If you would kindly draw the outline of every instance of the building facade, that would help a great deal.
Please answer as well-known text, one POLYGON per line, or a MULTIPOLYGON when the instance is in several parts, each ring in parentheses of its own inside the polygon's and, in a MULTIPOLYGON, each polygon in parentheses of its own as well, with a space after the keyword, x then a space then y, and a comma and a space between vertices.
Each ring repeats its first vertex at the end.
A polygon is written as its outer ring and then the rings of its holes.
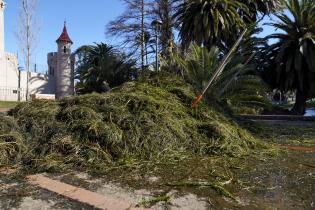
POLYGON ((17 56, 11 53, 5 52, 4 25, 4 19, 5 1, 0 0, 0 101, 24 101, 27 99, 26 94, 27 83, 29 87, 29 96, 37 94, 43 94, 54 95, 58 99, 74 94, 74 64, 75 62, 74 57, 71 53, 71 47, 73 43, 69 37, 66 26, 65 24, 62 34, 57 40, 57 52, 49 53, 47 57, 48 67, 48 73, 44 74, 33 72, 29 72, 29 79, 27 82, 27 71, 19 71, 19 66, 17 56))
POLYGON ((18 66, 18 62, 17 58, 14 54, 6 53, 5 51, 4 30, 4 17, 5 3, 1 0, 0 1, 0 100, 17 100, 17 88, 19 84, 18 78, 19 76, 18 66))

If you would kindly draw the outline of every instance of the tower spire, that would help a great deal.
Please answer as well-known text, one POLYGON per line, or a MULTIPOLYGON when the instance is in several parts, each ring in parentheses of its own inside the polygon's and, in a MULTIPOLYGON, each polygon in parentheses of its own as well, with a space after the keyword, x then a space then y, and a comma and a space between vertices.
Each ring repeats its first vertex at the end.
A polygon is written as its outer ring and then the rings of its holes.
POLYGON ((57 43, 62 42, 69 43, 73 44, 73 43, 68 34, 67 29, 66 21, 64 21, 64 26, 62 34, 60 36, 56 41, 57 43))

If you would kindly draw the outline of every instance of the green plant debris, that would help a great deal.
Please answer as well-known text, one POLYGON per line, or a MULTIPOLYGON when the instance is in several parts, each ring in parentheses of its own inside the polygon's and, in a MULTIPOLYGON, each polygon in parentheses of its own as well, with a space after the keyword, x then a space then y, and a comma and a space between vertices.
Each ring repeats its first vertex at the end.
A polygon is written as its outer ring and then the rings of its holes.
POLYGON ((227 190, 221 185, 217 183, 211 182, 188 182, 184 181, 186 182, 176 182, 168 183, 164 184, 167 186, 176 187, 210 187, 218 193, 224 196, 232 199, 235 200, 235 196, 227 190))
POLYGON ((0 163, 0 167, 2 167, 10 165, 12 167, 17 164, 19 159, 21 159, 22 155, 22 152, 26 150, 26 146, 23 137, 21 133, 19 133, 19 128, 18 126, 12 117, 5 116, 2 114, 0 114, 0 163))
POLYGON ((136 206, 138 207, 142 207, 149 208, 155 205, 160 202, 163 202, 167 204, 170 201, 171 197, 167 195, 163 194, 164 195, 160 195, 156 196, 153 198, 149 200, 145 200, 141 202, 136 206))
MULTIPOLYGON (((216 107, 203 104, 196 110, 191 109, 190 105, 195 96, 194 90, 182 80, 174 76, 159 75, 149 78, 142 78, 138 81, 129 82, 105 94, 92 94, 70 97, 60 101, 46 101, 36 100, 32 102, 21 103, 9 113, 15 118, 20 133, 23 133, 23 144, 28 146, 12 147, 9 151, 21 153, 20 162, 31 170, 40 171, 58 171, 70 168, 81 168, 99 171, 107 170, 109 164, 125 159, 138 159, 142 161, 156 159, 160 159, 164 157, 179 157, 184 154, 208 156, 215 155, 242 156, 255 149, 265 147, 251 135, 236 124, 232 118, 223 114, 216 107)), ((22 141, 19 137, 13 141, 22 141)))

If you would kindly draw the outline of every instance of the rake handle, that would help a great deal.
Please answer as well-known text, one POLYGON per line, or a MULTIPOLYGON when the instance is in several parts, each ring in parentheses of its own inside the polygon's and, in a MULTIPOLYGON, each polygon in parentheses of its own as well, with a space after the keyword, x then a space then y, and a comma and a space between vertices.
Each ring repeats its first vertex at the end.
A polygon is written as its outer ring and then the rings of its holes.
POLYGON ((202 92, 199 96, 197 96, 192 105, 192 108, 195 108, 201 100, 204 94, 206 93, 213 81, 217 79, 217 78, 222 72, 226 66, 228 62, 228 60, 232 54, 234 52, 241 42, 246 33, 248 29, 246 27, 238 39, 234 44, 233 46, 228 53, 224 58, 222 61, 222 62, 217 70, 208 83, 204 88, 202 92))

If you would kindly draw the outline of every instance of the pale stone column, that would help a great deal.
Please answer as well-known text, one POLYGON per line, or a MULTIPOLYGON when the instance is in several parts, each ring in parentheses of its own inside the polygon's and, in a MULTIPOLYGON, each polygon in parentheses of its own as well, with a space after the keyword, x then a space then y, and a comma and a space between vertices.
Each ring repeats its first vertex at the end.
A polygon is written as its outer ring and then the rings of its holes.
POLYGON ((2 0, 0 0, 0 55, 3 60, 4 56, 5 53, 4 52, 5 47, 4 44, 5 46, 4 33, 4 16, 5 2, 2 0))
POLYGON ((4 16, 5 4, 3 0, 0 0, 0 100, 4 100, 6 99, 5 92, 3 89, 7 84, 6 73, 7 75, 7 66, 5 52, 4 48, 5 43, 4 36, 4 16))

